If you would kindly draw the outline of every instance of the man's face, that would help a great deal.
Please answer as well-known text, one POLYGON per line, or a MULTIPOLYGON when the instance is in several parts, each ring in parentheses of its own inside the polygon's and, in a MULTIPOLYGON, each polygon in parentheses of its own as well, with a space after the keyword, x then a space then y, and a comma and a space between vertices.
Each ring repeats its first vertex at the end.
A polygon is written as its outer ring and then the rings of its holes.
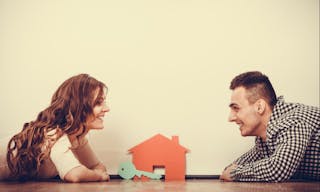
POLYGON ((261 117, 257 111, 257 106, 254 104, 256 103, 250 104, 247 97, 247 92, 245 88, 243 87, 239 87, 235 89, 234 89, 231 96, 231 103, 229 104, 230 110, 229 121, 231 122, 235 122, 239 127, 242 136, 258 136, 259 134, 259 127, 261 124, 261 117))

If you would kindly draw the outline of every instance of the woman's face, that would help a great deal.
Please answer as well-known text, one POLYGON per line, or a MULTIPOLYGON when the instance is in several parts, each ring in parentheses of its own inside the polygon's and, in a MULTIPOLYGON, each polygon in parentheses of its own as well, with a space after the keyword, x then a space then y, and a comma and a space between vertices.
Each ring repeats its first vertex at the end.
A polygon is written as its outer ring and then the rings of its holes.
POLYGON ((93 111, 94 117, 90 116, 87 120, 87 128, 88 126, 89 130, 94 129, 102 129, 104 128, 103 119, 105 115, 105 113, 109 112, 110 110, 106 103, 106 90, 104 90, 104 94, 100 96, 99 97, 99 93, 100 89, 98 88, 95 92, 94 100, 95 102, 93 109, 93 111))

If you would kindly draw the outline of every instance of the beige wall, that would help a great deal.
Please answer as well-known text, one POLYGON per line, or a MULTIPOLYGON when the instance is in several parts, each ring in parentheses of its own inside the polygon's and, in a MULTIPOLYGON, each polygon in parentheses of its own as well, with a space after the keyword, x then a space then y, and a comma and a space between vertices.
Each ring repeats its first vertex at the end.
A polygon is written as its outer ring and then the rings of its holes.
POLYGON ((230 92, 228 88, 230 80, 236 75, 247 70, 260 70, 267 74, 273 83, 278 95, 284 95, 287 101, 296 102, 319 106, 319 0, 313 0, 193 0, 170 0, 166 1, 138 0, 107 1, 61 0, 52 1, 46 0, 0 0, 0 85, 1 89, 0 104, 0 136, 12 134, 21 128, 23 123, 34 119, 38 113, 48 105, 51 95, 62 81, 71 76, 80 73, 88 73, 105 82, 109 87, 109 100, 111 111, 105 119, 105 130, 91 134, 91 138, 95 138, 93 144, 102 160, 106 163, 111 174, 115 174, 120 162, 131 158, 126 150, 160 132, 165 136, 180 135, 180 143, 191 150, 187 157, 187 174, 219 174, 225 166, 252 146, 254 138, 242 138, 236 125, 227 122, 230 92))

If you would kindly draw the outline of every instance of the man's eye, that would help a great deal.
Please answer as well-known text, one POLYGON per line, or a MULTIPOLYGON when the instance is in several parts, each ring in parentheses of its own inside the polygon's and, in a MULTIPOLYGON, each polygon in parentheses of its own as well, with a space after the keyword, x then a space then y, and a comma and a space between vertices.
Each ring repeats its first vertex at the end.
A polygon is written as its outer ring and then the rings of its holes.
POLYGON ((232 107, 232 110, 237 111, 239 110, 239 107, 232 107))

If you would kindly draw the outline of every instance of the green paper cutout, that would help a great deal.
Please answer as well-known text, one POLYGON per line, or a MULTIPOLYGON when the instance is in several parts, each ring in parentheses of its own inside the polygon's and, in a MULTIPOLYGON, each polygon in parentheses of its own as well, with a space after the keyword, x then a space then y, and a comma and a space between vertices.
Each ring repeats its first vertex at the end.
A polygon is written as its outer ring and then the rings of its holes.
POLYGON ((125 162, 121 163, 118 169, 118 174, 123 178, 129 180, 127 179, 131 179, 135 176, 141 177, 142 175, 147 177, 151 179, 160 179, 161 177, 161 175, 149 172, 148 172, 137 170, 132 162, 125 162))

